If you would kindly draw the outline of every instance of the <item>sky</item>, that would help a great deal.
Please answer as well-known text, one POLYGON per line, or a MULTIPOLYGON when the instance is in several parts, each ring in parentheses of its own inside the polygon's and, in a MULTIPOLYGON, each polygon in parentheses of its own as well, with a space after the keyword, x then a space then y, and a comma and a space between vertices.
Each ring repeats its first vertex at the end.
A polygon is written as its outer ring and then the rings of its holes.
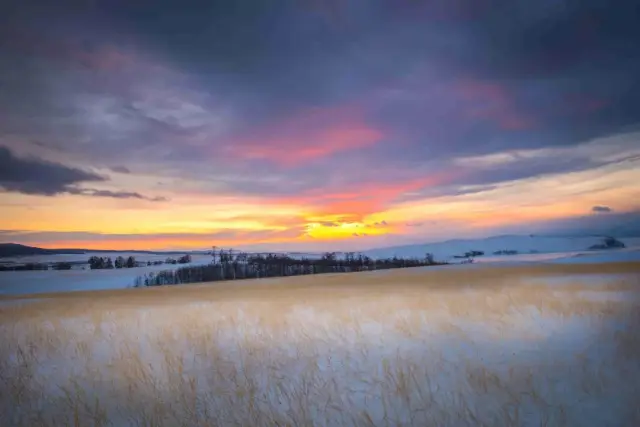
POLYGON ((497 234, 631 229, 640 223, 640 36, 636 1, 490 0, 344 0, 238 1, 8 0, 0 17, 0 241, 42 246, 123 249, 202 249, 210 246, 281 250, 349 250, 497 234))

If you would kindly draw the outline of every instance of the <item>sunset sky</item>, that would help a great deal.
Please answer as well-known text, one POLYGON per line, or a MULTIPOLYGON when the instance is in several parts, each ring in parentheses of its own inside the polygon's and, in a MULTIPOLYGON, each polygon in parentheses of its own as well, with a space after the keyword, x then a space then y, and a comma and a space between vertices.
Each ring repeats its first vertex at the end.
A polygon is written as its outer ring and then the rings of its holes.
POLYGON ((640 225, 640 28, 636 1, 487 0, 285 1, 10 0, 0 15, 0 241, 48 247, 143 249, 204 249, 215 246, 281 250, 348 250, 496 234, 562 233, 640 225))

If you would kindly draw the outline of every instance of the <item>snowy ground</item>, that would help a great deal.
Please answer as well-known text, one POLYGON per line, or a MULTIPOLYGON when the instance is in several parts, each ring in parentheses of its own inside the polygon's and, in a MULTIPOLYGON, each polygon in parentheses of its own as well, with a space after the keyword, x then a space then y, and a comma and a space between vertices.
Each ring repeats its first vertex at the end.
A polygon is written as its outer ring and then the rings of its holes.
POLYGON ((430 426, 626 426, 639 425, 640 359, 640 265, 629 263, 602 265, 532 265, 498 268, 486 265, 355 274, 247 281, 245 285, 205 285, 62 294, 0 306, 0 426, 62 425, 169 426, 288 426, 430 426))
MULTIPOLYGON (((612 250, 588 251, 559 252, 532 254, 505 255, 497 256, 484 256, 474 258, 474 263, 489 263, 496 264, 532 262, 537 263, 551 262, 556 263, 570 263, 585 262, 589 263, 602 262, 625 262, 640 261, 640 247, 627 248, 612 250)), ((457 260, 451 260, 452 263, 457 260)))
MULTIPOLYGON (((127 269, 91 270, 78 270, 56 271, 52 270, 40 271, 10 271, 0 272, 0 295, 12 295, 45 292, 61 292, 85 290, 114 289, 126 288, 134 284, 136 277, 153 272, 168 270, 174 270, 186 265, 161 264, 163 265, 146 266, 127 269)), ((213 259, 208 255, 193 255, 190 266, 208 264, 213 259)), ((41 262, 45 262, 54 257, 66 257, 65 261, 73 259, 74 255, 54 255, 41 262)), ((135 259, 147 261, 145 257, 135 259)), ((165 255, 160 260, 166 259, 165 255)), ((112 259, 116 258, 111 254, 112 259)))
MULTIPOLYGON (((510 264, 555 262, 570 263, 628 261, 640 261, 640 238, 619 239, 627 245, 627 249, 604 251, 591 251, 585 250, 592 245, 602 243, 602 237, 583 237, 575 238, 561 237, 500 236, 478 240, 459 240, 423 245, 414 245, 368 251, 367 255, 375 257, 389 257, 396 255, 407 257, 423 257, 428 252, 435 254, 435 259, 454 263, 462 261, 451 256, 474 250, 483 250, 487 255, 475 258, 476 263, 510 264), (517 255, 496 256, 492 255, 495 250, 516 249, 521 253, 517 255), (531 254, 532 250, 540 252, 531 254)), ((133 285, 136 277, 153 272, 178 269, 181 265, 164 264, 157 266, 147 266, 130 269, 114 270, 29 271, 0 272, 0 295, 15 295, 35 293, 127 288, 133 285)), ((63 255, 4 258, 13 262, 38 262, 83 261, 88 259, 88 255, 63 255)), ((168 255, 140 254, 132 254, 139 261, 148 261, 165 260, 168 255)), ((212 257, 208 255, 192 255, 193 261, 190 265, 200 265, 209 263, 212 257)), ((119 255, 126 256, 131 254, 98 253, 97 256, 108 256, 114 259, 119 255)))

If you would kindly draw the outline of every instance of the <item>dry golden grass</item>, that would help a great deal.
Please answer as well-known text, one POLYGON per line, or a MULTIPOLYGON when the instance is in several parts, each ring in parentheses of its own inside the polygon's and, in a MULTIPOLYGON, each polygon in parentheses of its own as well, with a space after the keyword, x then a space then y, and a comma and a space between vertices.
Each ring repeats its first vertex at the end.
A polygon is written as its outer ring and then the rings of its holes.
POLYGON ((416 426, 635 425, 640 418, 633 399, 640 394, 640 339, 636 333, 640 324, 640 264, 616 264, 396 271, 379 274, 365 273, 115 291, 87 292, 45 296, 26 304, 0 305, 0 425, 5 426, 313 426, 416 426), (562 272, 581 275, 561 285, 545 283, 562 272), (594 284, 584 278, 603 273, 618 274, 594 284))

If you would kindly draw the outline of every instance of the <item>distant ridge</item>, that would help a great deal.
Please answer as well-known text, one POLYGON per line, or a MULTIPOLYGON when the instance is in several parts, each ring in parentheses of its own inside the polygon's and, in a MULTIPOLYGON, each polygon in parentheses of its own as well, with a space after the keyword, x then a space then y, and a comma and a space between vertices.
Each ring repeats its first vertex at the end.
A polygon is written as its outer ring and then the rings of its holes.
MULTIPOLYGON (((535 253, 570 252, 589 250, 592 246, 602 244, 606 234, 572 234, 546 233, 541 234, 511 235, 507 234, 473 239, 452 239, 427 243, 380 247, 358 251, 353 251, 376 258, 382 258, 391 257, 395 255, 403 257, 424 257, 427 252, 433 254, 440 260, 463 254, 468 251, 477 250, 485 251, 487 257, 497 251, 514 250, 520 254, 535 253)), ((47 249, 13 243, 0 243, 0 258, 8 257, 42 255, 109 253, 129 253, 161 255, 198 254, 210 254, 210 250, 170 250, 162 251, 140 250, 114 250, 66 248, 47 249)), ((314 252, 294 251, 254 251, 239 249, 234 249, 233 253, 242 252, 253 254, 285 254, 310 257, 321 256, 323 251, 314 252)), ((634 235, 620 238, 624 244, 629 238, 634 242, 628 241, 633 245, 640 245, 640 239, 634 235)), ((350 251, 330 251, 340 255, 350 251)))
MULTIPOLYGON (((542 254, 568 252, 579 252, 600 249, 606 237, 605 235, 566 235, 562 236, 558 234, 529 234, 527 235, 504 235, 473 239, 457 239, 421 244, 412 244, 388 247, 383 247, 364 251, 365 254, 373 258, 384 258, 396 256, 401 257, 421 257, 428 253, 434 254, 436 260, 447 260, 461 256, 472 251, 483 251, 485 256, 506 254, 542 254)), ((623 238, 619 239, 628 246, 634 246, 640 243, 637 238, 623 238)))
POLYGON ((35 247, 12 243, 4 243, 0 245, 0 257, 22 256, 39 255, 69 254, 75 254, 84 253, 84 251, 78 250, 66 249, 62 250, 58 249, 46 249, 35 247))
POLYGON ((5 257, 25 256, 44 255, 76 254, 103 253, 123 253, 156 254, 163 254, 167 255, 205 253, 207 251, 156 251, 134 250, 102 250, 69 248, 51 249, 47 249, 19 244, 13 243, 0 243, 0 258, 5 257))
MULTIPOLYGON (((60 248, 52 249, 48 249, 13 243, 0 243, 0 258, 7 257, 44 255, 79 254, 104 253, 127 253, 142 254, 165 255, 200 254, 210 254, 210 250, 186 250, 182 251, 178 250, 154 251, 149 250, 105 249, 60 248)), ((245 252, 253 254, 284 254, 306 256, 318 256, 322 253, 310 252, 289 252, 267 251, 258 252, 235 249, 233 253, 241 252, 245 252)))

